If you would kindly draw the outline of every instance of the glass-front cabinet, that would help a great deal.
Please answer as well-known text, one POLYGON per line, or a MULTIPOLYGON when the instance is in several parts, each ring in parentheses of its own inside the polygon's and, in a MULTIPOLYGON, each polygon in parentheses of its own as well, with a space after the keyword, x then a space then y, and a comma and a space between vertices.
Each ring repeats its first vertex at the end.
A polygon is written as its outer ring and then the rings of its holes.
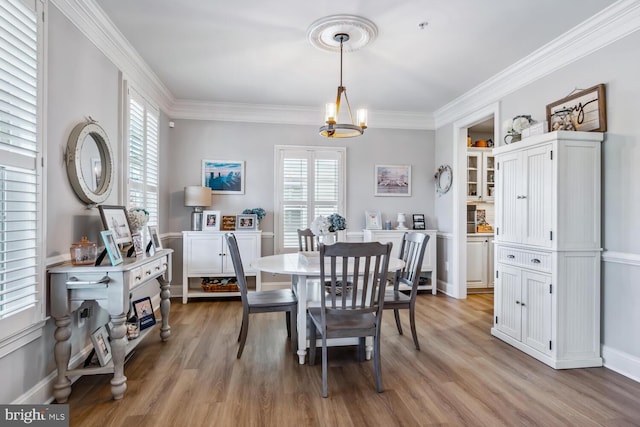
POLYGON ((495 192, 494 189, 495 181, 494 158, 491 148, 467 148, 467 201, 493 201, 495 192))

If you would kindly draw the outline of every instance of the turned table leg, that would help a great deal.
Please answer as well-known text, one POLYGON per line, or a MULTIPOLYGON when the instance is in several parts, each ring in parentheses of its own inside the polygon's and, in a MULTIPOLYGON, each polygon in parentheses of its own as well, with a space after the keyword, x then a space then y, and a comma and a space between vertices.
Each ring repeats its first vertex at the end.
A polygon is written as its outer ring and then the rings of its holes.
POLYGON ((161 322, 160 336, 163 342, 169 339, 171 333, 171 329, 169 325, 170 301, 170 282, 161 277, 158 280, 161 290, 160 295, 161 299, 160 304, 161 322))
POLYGON ((71 353, 71 345, 70 341, 71 333, 71 318, 68 314, 59 318, 55 318, 56 329, 54 334, 56 341, 54 348, 54 355, 57 367, 58 374, 53 387, 53 393, 54 397, 58 403, 66 403, 71 392, 71 382, 67 376, 67 371, 71 353))
POLYGON ((118 315, 111 315, 110 318, 113 325, 110 332, 111 342, 112 358, 114 366, 114 374, 111 383, 111 389, 114 400, 122 399, 127 388, 126 381, 127 379, 124 375, 124 363, 126 352, 126 338, 125 340, 126 329, 125 322, 126 318, 126 314, 120 314, 118 315))

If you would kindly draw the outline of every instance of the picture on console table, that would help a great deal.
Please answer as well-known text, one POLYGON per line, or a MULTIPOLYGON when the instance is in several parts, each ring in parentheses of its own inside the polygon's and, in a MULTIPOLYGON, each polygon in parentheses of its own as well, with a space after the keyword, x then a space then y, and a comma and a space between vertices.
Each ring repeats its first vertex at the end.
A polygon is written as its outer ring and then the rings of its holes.
POLYGON ((140 299, 133 302, 134 312, 139 321, 140 325, 140 330, 143 330, 152 326, 155 325, 156 321, 150 297, 147 297, 140 299))
POLYGON ((111 206, 99 205, 98 207, 104 228, 106 230, 112 231, 116 243, 126 245, 130 244, 132 240, 132 234, 130 230, 129 222, 126 208, 123 206, 111 206))
POLYGON ((95 350, 99 362, 101 366, 105 366, 112 358, 111 349, 109 341, 109 336, 106 329, 104 325, 94 331, 91 335, 91 340, 95 350))
POLYGON ((238 214, 236 221, 236 230, 257 230, 257 222, 258 222, 256 214, 238 214))
POLYGON ((375 165, 375 189, 374 196, 411 196, 411 165, 375 165))
POLYGON ((244 194, 245 165, 245 161, 202 160, 202 185, 211 188, 213 194, 244 194))
POLYGON ((414 214, 412 215, 413 219, 413 229, 420 230, 424 230, 425 228, 425 218, 424 214, 414 214))

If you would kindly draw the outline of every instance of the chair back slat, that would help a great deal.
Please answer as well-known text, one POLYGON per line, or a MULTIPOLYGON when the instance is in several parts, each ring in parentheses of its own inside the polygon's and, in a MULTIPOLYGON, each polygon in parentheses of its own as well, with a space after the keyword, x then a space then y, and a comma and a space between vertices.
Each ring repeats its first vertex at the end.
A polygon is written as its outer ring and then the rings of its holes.
POLYGON ((299 243, 299 251, 315 251, 315 236, 311 229, 308 228, 303 230, 299 229, 297 231, 299 243))
POLYGON ((400 257, 405 263, 404 267, 396 272, 396 277, 394 288, 396 291, 401 283, 411 288, 411 293, 417 292, 425 250, 429 240, 430 236, 421 233, 413 232, 408 232, 404 234, 400 253, 400 257))

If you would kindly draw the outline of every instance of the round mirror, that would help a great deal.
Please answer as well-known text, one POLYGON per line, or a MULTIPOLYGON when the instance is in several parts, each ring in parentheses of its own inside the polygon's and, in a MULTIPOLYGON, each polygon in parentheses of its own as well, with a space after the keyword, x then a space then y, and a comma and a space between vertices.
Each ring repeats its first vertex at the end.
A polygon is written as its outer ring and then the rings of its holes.
POLYGON ((71 133, 67 144, 66 157, 67 171, 70 182, 77 196, 84 202, 91 204, 102 203, 109 195, 112 189, 114 172, 113 167, 113 162, 110 145, 105 131, 94 121, 78 124, 71 133))

